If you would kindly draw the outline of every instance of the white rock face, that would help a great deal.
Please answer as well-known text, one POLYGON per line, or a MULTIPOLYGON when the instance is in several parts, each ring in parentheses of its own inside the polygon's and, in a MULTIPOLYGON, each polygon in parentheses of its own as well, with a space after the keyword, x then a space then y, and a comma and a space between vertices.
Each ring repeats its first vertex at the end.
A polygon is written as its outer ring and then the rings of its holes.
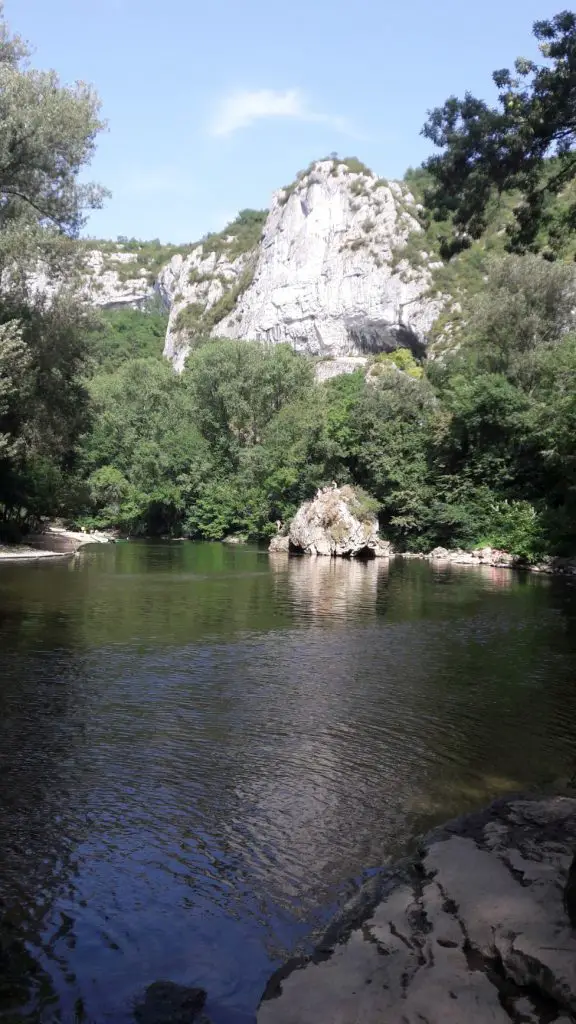
POLYGON ((364 356, 346 356, 344 357, 330 358, 320 360, 316 365, 316 379, 321 382, 329 380, 336 376, 351 373, 365 368, 368 362, 368 358, 364 356))
MULTIPOLYGON (((209 309, 243 276, 248 262, 253 263, 253 278, 231 310, 209 329, 213 335, 290 344, 298 351, 314 356, 347 359, 406 345, 424 345, 431 326, 442 307, 442 301, 426 296, 431 274, 427 266, 415 269, 395 255, 412 231, 419 230, 414 199, 404 186, 394 182, 388 184, 368 173, 351 173, 345 165, 327 161, 317 163, 293 188, 275 193, 260 245, 255 251, 228 262, 226 255, 204 254, 200 245, 186 258, 175 256, 159 277, 158 287, 171 311, 164 354, 181 370, 190 346, 190 337, 178 327, 178 314, 190 303, 209 309)), ((349 372, 355 364, 345 363, 343 372, 349 372)))
POLYGON ((258 1024, 353 1024, 496 1024, 552 1022, 563 1024, 576 1019, 576 937, 563 901, 563 887, 575 870, 571 867, 576 839, 576 799, 562 798, 506 800, 438 831, 423 842, 419 857, 382 873, 365 894, 367 903, 351 906, 323 939, 317 955, 300 969, 284 970, 271 980, 257 1016, 258 1024))
MULTIPOLYGON (((99 308, 142 308, 155 294, 155 288, 146 269, 138 264, 136 254, 127 252, 106 252, 96 249, 85 252, 80 269, 79 294, 91 304, 99 308), (119 268, 127 265, 134 264, 127 273, 119 268)), ((50 298, 55 295, 62 286, 62 282, 50 275, 46 267, 40 264, 30 276, 29 283, 34 292, 46 295, 50 298)))
MULTIPOLYGON (((242 255, 231 261, 224 254, 218 255, 213 252, 205 254, 203 247, 200 243, 189 256, 175 255, 161 272, 156 283, 156 287, 165 305, 170 311, 164 351, 164 356, 170 360, 179 372, 183 369, 186 357, 190 349, 190 337, 186 330, 179 328, 179 315, 191 306, 198 307, 198 313, 209 310, 231 289, 236 285, 252 255, 242 255)), ((217 336, 225 333, 218 328, 211 332, 217 336)))
POLYGON ((146 270, 138 265, 136 254, 127 252, 105 253, 99 250, 90 250, 85 259, 87 274, 83 292, 92 304, 101 308, 120 308, 124 307, 139 308, 155 295, 154 285, 150 281, 146 270), (123 265, 134 263, 133 276, 120 275, 114 264, 123 265))
MULTIPOLYGON (((420 231, 415 200, 404 185, 377 178, 368 171, 351 171, 345 163, 328 160, 317 162, 291 186, 275 193, 260 241, 243 252, 243 237, 252 245, 253 233, 224 237, 220 234, 194 246, 187 254, 174 254, 154 280, 156 258, 147 266, 139 262, 138 252, 122 250, 124 244, 86 251, 79 291, 94 305, 101 308, 143 307, 156 294, 170 314, 164 353, 179 372, 196 337, 209 335, 289 344, 296 350, 319 359, 316 376, 321 380, 362 367, 371 354, 400 346, 425 347, 431 326, 445 303, 428 295, 433 260, 424 252, 415 267, 399 255, 411 232, 420 231)), ((35 289, 51 296, 59 287, 40 266, 31 278, 35 289)))
POLYGON ((273 342, 290 342, 295 349, 312 355, 333 356, 359 355, 395 347, 407 334, 422 342, 438 312, 437 305, 421 298, 430 281, 427 274, 408 270, 407 264, 392 271, 393 253, 419 225, 415 218, 401 209, 403 204, 414 207, 414 199, 397 184, 377 186, 376 177, 350 173, 340 164, 334 175, 332 162, 322 162, 303 179, 285 202, 283 192, 276 193, 263 236, 254 282, 239 302, 234 316, 223 321, 218 332, 233 337, 260 338, 273 342))

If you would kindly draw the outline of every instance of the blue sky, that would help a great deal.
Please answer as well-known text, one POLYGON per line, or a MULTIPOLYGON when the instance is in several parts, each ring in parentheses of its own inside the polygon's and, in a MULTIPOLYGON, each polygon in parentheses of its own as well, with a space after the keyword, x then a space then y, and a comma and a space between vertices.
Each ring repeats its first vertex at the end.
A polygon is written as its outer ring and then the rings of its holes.
POLYGON ((207 231, 221 228, 241 207, 267 207, 272 190, 288 182, 314 158, 335 151, 342 155, 357 155, 382 176, 397 177, 427 156, 428 146, 419 134, 428 109, 468 89, 479 95, 491 96, 491 70, 511 65, 516 55, 535 55, 532 21, 552 16, 565 6, 561 0, 489 0, 473 4, 457 0, 294 0, 283 4, 267 0, 62 0, 5 0, 5 15, 11 27, 33 43, 35 65, 54 68, 66 83, 81 79, 97 86, 109 130, 101 137, 90 175, 111 189, 114 197, 90 219, 88 233, 100 237, 133 236, 179 242, 195 240, 207 231))

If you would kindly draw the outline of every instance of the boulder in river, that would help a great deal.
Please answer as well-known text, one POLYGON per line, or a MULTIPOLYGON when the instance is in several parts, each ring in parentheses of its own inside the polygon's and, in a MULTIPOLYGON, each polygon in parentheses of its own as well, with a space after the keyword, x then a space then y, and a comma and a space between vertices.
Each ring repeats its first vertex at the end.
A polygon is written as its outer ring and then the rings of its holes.
POLYGON ((298 510, 290 526, 288 537, 289 550, 314 555, 353 557, 390 557, 393 547, 379 536, 376 513, 377 503, 363 492, 350 486, 334 486, 318 489, 315 498, 303 504, 298 510))
POLYGON ((290 539, 288 535, 279 533, 274 535, 270 541, 269 550, 272 553, 288 553, 290 546, 290 539))

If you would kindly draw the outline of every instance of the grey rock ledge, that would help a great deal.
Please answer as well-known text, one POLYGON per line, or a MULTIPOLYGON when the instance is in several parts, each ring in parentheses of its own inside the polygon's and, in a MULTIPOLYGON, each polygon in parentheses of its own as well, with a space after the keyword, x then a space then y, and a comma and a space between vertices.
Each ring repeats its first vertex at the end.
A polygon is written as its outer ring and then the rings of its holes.
POLYGON ((332 927, 312 958, 288 966, 272 977, 258 1012, 258 1024, 493 1024, 565 1024, 576 1019, 576 939, 563 904, 563 890, 576 844, 576 800, 565 796, 542 798, 508 798, 495 802, 485 811, 457 820, 427 836, 416 857, 380 874, 332 927))

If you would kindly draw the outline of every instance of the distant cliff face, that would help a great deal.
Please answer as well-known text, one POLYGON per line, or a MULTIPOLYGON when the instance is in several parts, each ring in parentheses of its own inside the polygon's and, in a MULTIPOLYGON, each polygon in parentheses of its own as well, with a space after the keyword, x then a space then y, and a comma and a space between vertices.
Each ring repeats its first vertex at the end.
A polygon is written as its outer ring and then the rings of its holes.
POLYGON ((212 334, 222 336, 221 323, 226 310, 233 309, 242 284, 256 258, 256 250, 243 253, 231 259, 226 252, 206 252, 201 244, 188 256, 176 255, 160 273, 156 286, 164 304, 169 310, 169 320, 164 350, 164 354, 180 372, 183 368, 186 358, 196 338, 212 334))
MULTIPOLYGON (((371 354, 402 346, 421 350, 427 343, 430 330, 444 303, 430 293, 434 257, 426 252, 426 236, 421 232, 417 205, 406 184, 378 179, 356 159, 341 161, 333 159, 316 162, 291 185, 274 193, 270 211, 243 210, 225 230, 208 236, 199 243, 179 247, 125 239, 94 244, 85 250, 80 292, 98 308, 142 308, 155 296, 170 313, 164 353, 177 370, 182 370, 188 353, 201 337, 218 336, 291 344, 296 350, 318 358, 318 378, 323 379, 361 367, 371 354), (421 233, 422 245, 413 247, 413 233, 421 233), (417 249, 417 258, 409 261, 411 250, 417 249)), ((38 269, 33 285, 50 294, 58 286, 38 269)))
POLYGON ((85 258, 86 280, 83 290, 86 296, 92 304, 101 308, 120 308, 124 307, 141 308, 154 294, 154 284, 148 271, 138 264, 136 253, 124 252, 119 248, 117 252, 104 252, 96 249, 88 251, 85 258))
MULTIPOLYGON (((80 295, 91 304, 99 308, 110 309, 126 307, 141 308, 155 296, 155 273, 141 264, 136 253, 124 251, 122 244, 102 243, 106 249, 90 248, 81 253, 75 271, 80 276, 77 282, 80 295)), ((39 263, 35 271, 30 275, 29 283, 33 291, 50 296, 54 295, 62 286, 62 281, 52 276, 43 264, 39 263)))
POLYGON ((223 233, 216 251, 201 243, 186 258, 177 254, 160 274, 157 286, 171 312, 164 353, 180 370, 195 337, 211 335, 289 343, 297 350, 313 356, 336 359, 345 371, 363 356, 399 346, 424 347, 431 326, 443 306, 439 299, 428 296, 431 262, 424 255, 413 268, 400 253, 410 233, 420 230, 415 202, 405 185, 377 178, 359 165, 327 160, 315 164, 291 186, 276 192, 259 241, 242 251, 232 235, 228 241, 223 233))

